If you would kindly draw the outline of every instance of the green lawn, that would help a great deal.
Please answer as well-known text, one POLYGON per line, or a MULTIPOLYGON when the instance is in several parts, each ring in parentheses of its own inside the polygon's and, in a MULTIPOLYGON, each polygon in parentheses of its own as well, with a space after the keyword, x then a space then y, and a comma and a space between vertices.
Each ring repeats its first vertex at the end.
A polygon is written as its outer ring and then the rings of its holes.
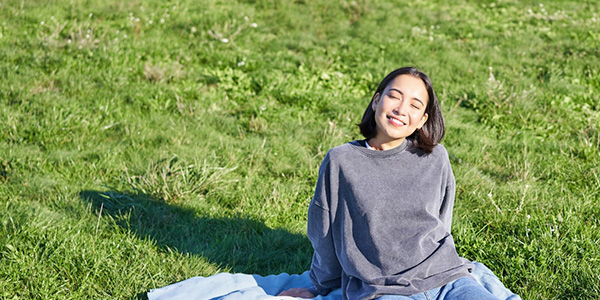
POLYGON ((300 0, 176 1, 2 0, 0 4, 0 299, 143 299, 146 291, 191 277, 226 272, 270 274, 303 272, 309 268, 312 249, 305 235, 306 213, 322 158, 329 148, 361 137, 356 126, 380 79, 398 66, 415 65, 431 76, 447 120, 447 134, 443 142, 449 152, 458 186, 453 231, 460 255, 487 264, 509 288, 526 299, 600 299, 600 10, 597 1, 458 1, 300 0))

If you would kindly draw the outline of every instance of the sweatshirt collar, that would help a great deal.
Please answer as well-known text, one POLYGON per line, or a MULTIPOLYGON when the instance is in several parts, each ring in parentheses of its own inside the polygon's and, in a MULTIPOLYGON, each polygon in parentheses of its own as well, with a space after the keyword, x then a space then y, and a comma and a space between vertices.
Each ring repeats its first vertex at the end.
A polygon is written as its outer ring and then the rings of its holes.
POLYGON ((408 147, 409 143, 412 144, 407 138, 400 145, 394 148, 380 151, 367 148, 367 144, 366 140, 358 140, 349 142, 352 148, 364 155, 372 157, 386 157, 391 156, 404 151, 408 147))

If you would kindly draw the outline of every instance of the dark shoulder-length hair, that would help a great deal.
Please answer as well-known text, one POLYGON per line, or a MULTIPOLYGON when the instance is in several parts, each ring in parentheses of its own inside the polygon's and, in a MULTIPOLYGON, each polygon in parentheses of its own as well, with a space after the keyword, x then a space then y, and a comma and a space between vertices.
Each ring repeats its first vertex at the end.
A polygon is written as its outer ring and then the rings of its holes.
POLYGON ((403 67, 393 71, 384 78, 379 85, 366 109, 360 124, 358 124, 361 134, 367 139, 375 137, 377 133, 377 125, 375 119, 375 112, 372 107, 373 102, 376 96, 383 97, 382 93, 391 81, 398 76, 406 74, 421 79, 425 85, 428 95, 428 102, 425 111, 428 115, 427 120, 421 129, 417 130, 407 138, 413 141, 414 145, 427 153, 431 153, 433 149, 442 139, 445 133, 445 124, 441 109, 430 78, 425 74, 414 67, 403 67))

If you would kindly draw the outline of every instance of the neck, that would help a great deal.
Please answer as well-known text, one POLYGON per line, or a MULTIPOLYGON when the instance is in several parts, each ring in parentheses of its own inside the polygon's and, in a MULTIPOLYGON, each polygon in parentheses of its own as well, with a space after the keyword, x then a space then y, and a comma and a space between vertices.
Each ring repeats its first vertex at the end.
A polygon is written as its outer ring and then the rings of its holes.
POLYGON ((405 138, 397 139, 386 141, 382 141, 380 140, 376 137, 375 137, 368 140, 368 144, 374 149, 380 151, 390 150, 399 146, 404 142, 405 138))

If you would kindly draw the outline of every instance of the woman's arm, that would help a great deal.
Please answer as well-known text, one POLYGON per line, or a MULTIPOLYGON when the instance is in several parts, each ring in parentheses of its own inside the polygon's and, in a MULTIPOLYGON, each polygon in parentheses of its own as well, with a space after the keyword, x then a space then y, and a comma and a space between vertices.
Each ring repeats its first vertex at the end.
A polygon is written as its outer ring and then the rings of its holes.
POLYGON ((322 295, 327 295, 331 290, 341 286, 341 279, 342 269, 336 254, 328 216, 329 212, 315 204, 311 204, 309 208, 308 236, 312 243, 314 250, 310 271, 309 273, 311 280, 315 286, 315 292, 322 295))
POLYGON ((337 180, 337 170, 331 166, 328 153, 321 165, 319 172, 319 176, 315 190, 315 193, 308 209, 308 216, 307 235, 311 242, 314 249, 310 272, 309 272, 311 280, 315 286, 314 292, 318 294, 324 295, 328 294, 331 290, 341 286, 341 282, 342 268, 338 259, 335 249, 334 237, 332 233, 332 220, 331 209, 337 206, 338 196, 337 190, 338 184, 331 180, 337 180))
POLYGON ((446 179, 445 187, 442 191, 442 202, 440 208, 440 218, 444 224, 448 233, 451 233, 451 227, 453 212, 453 205, 454 207, 456 185, 455 180, 451 166, 448 159, 448 165, 446 179))

